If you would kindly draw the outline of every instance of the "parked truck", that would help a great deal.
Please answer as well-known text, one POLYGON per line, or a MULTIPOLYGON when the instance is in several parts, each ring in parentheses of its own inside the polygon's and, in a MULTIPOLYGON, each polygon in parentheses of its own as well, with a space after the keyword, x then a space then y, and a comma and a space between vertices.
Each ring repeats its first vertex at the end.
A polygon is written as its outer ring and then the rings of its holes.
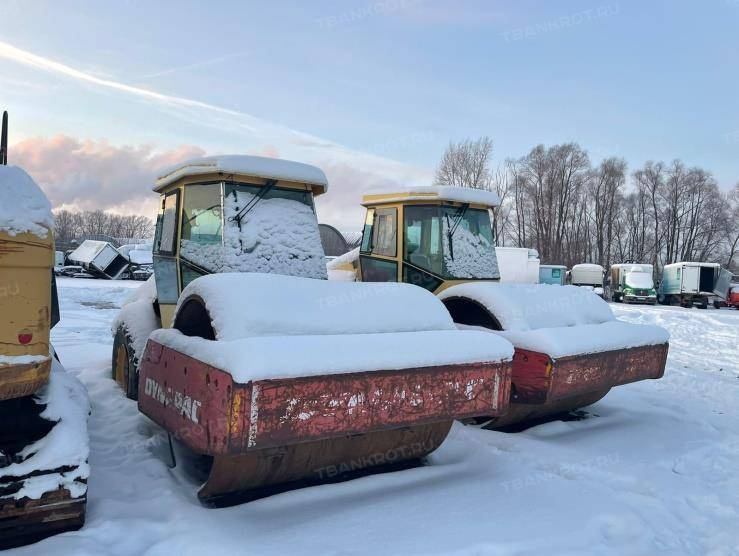
POLYGON ((539 265, 539 283, 544 284, 564 285, 566 281, 567 267, 563 265, 539 265))
POLYGON ((704 310, 708 307, 709 301, 717 297, 722 299, 726 296, 732 276, 728 270, 724 269, 717 263, 695 262, 677 262, 663 266, 661 282, 658 295, 659 303, 667 305, 679 305, 686 308, 696 306, 704 310))
POLYGON ((622 263, 612 265, 610 270, 611 278, 611 299, 616 302, 657 304, 657 295, 653 280, 653 266, 649 264, 622 263))
POLYGON ((729 289, 727 293, 725 301, 722 303, 718 304, 717 308, 720 308, 721 306, 732 307, 739 310, 739 284, 735 283, 730 285, 729 289))

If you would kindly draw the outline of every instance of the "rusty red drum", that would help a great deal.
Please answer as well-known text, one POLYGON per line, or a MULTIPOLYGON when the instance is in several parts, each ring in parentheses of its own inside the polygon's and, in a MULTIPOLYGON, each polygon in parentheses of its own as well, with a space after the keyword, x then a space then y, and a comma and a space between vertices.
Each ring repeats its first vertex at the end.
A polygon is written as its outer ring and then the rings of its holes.
POLYGON ((139 409, 193 450, 207 455, 233 455, 261 449, 433 423, 482 415, 502 415, 507 411, 510 396, 511 362, 465 364, 254 381, 243 384, 234 382, 230 374, 149 339, 139 372, 139 409))

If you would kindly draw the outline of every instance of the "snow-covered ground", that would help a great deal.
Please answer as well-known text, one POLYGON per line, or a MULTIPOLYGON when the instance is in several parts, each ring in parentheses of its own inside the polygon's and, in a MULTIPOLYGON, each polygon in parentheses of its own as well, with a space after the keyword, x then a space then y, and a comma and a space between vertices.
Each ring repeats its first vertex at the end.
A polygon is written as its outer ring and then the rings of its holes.
POLYGON ((65 367, 79 376, 89 390, 94 410, 89 422, 91 442, 88 519, 82 531, 65 534, 16 551, 20 554, 220 554, 451 554, 455 555, 520 554, 739 554, 739 311, 612 305, 619 319, 661 325, 672 333, 666 378, 619 387, 588 410, 592 417, 580 421, 552 422, 517 433, 497 433, 456 424, 447 440, 424 467, 285 493, 237 507, 217 510, 201 508, 193 485, 168 466, 166 437, 159 428, 137 412, 136 403, 126 399, 110 377, 112 339, 108 328, 122 301, 140 283, 60 279, 61 320, 52 336, 65 367))

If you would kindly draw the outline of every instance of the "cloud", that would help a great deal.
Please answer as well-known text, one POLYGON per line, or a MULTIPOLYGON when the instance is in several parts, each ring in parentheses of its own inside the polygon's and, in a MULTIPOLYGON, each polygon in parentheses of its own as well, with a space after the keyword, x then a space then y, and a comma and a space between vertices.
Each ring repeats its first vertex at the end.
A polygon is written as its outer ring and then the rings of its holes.
POLYGON ((81 81, 169 105, 183 107, 204 109, 225 115, 236 116, 246 116, 242 113, 213 105, 195 100, 160 93, 139 87, 127 85, 123 83, 109 79, 104 79, 76 69, 69 66, 15 47, 7 43, 0 41, 0 57, 42 70, 66 76, 81 81))
POLYGON ((133 213, 154 216, 158 197, 151 189, 158 170, 188 158, 201 156, 206 153, 199 147, 188 145, 160 153, 150 146, 113 146, 106 141, 81 140, 63 135, 50 138, 31 138, 12 145, 13 163, 23 167, 40 185, 56 208, 62 207, 77 210, 102 209, 120 213, 133 213))
POLYGON ((343 231, 361 231, 362 227, 365 209, 361 205, 362 196, 371 191, 403 188, 405 186, 418 184, 407 181, 401 176, 391 175, 360 169, 346 164, 329 162, 321 165, 328 179, 329 185, 328 192, 316 199, 316 206, 319 222, 332 224, 343 231))
MULTIPOLYGON (((55 208, 67 208, 73 210, 87 210, 102 209, 121 214, 140 214, 154 218, 156 213, 158 197, 151 189, 158 171, 187 159, 208 154, 204 149, 193 145, 184 145, 173 150, 160 151, 149 145, 135 146, 115 146, 104 140, 77 139, 63 134, 50 138, 37 137, 24 140, 11 146, 13 163, 23 167, 42 187, 55 208)), ((314 161, 325 171, 330 184, 328 193, 318 198, 316 202, 319 221, 334 225, 343 230, 357 230, 361 228, 364 210, 360 205, 362 195, 372 190, 415 185, 425 182, 414 169, 389 173, 382 168, 362 168, 332 159, 314 161)), ((261 156, 280 157, 280 152, 274 145, 266 145, 244 153, 261 156)))
POLYGON ((46 72, 68 78, 100 88, 115 91, 151 104, 167 114, 190 123, 215 129, 223 136, 231 134, 248 139, 253 147, 260 149, 267 145, 278 145, 281 152, 288 158, 321 165, 322 161, 344 164, 373 173, 385 173, 396 177, 414 175, 416 179, 427 177, 427 171, 375 153, 364 152, 347 147, 339 143, 297 130, 238 111, 187 98, 156 92, 146 88, 126 84, 120 81, 91 74, 54 60, 23 50, 0 40, 0 57, 46 72))
POLYGON ((252 54, 248 51, 236 52, 204 60, 199 61, 184 65, 170 68, 138 77, 139 80, 146 80, 172 74, 217 64, 230 59, 244 57, 252 54))

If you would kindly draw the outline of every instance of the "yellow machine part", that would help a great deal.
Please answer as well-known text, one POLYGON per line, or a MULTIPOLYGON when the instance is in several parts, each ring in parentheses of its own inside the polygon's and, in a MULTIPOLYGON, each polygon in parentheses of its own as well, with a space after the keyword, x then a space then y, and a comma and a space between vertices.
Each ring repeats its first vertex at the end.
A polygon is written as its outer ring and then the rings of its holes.
POLYGON ((53 236, 50 231, 44 239, 29 232, 13 236, 0 231, 0 318, 0 400, 28 395, 32 393, 47 381, 50 370, 51 276, 54 261, 53 236), (16 363, 9 359, 18 356, 38 356, 32 360, 22 359, 16 363))

